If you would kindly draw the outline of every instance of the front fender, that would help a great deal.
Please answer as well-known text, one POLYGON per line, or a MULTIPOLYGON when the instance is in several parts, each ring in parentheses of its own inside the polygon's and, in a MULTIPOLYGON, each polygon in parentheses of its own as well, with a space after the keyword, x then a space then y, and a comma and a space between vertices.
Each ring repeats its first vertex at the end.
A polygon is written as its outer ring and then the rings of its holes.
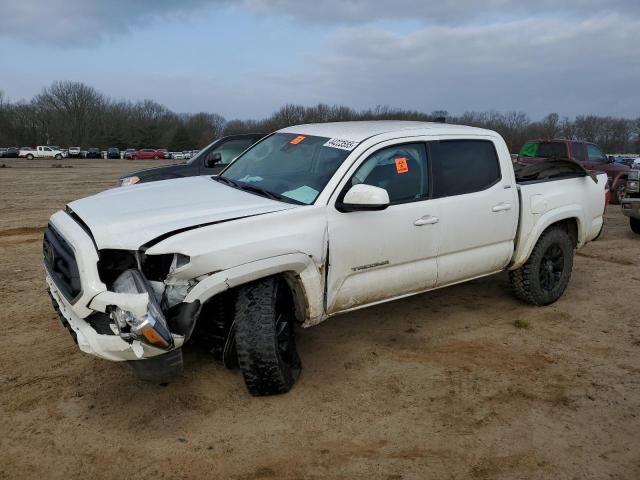
POLYGON ((191 289, 183 301, 189 303, 198 300, 203 303, 212 297, 226 290, 269 276, 287 272, 292 272, 299 278, 306 302, 306 312, 303 326, 310 326, 318 323, 325 318, 323 303, 324 294, 323 277, 321 271, 309 256, 302 253, 287 254, 275 256, 237 266, 211 275, 201 281, 191 289))

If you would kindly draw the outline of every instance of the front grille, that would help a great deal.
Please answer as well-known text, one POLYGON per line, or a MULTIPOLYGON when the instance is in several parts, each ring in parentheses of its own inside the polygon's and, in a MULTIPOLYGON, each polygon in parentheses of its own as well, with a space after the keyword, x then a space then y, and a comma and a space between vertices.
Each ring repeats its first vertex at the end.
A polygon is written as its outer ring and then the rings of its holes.
POLYGON ((43 254, 45 266, 52 279, 60 291, 70 303, 74 303, 82 292, 80 277, 74 251, 64 238, 50 225, 49 225, 44 234, 43 243, 43 254))

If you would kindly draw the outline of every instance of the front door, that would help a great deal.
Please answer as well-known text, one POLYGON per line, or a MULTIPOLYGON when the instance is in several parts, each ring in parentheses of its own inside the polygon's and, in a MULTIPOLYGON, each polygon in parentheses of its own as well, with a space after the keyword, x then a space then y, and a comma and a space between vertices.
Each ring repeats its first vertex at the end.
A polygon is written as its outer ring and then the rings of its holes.
POLYGON ((380 211, 341 212, 334 208, 330 208, 328 217, 329 261, 327 296, 327 312, 331 314, 433 288, 437 281, 437 252, 440 214, 436 202, 429 200, 428 162, 424 143, 410 143, 400 144, 396 142, 392 145, 384 145, 371 150, 343 189, 343 194, 353 185, 362 183, 384 188, 388 192, 391 204, 387 209, 380 211))

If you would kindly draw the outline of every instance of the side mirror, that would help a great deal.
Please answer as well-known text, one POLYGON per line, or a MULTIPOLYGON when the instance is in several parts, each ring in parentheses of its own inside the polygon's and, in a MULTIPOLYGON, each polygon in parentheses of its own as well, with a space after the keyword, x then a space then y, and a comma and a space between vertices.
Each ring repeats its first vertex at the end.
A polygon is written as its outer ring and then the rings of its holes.
POLYGON ((217 152, 215 153, 214 153, 210 156, 208 156, 206 161, 205 164, 206 167, 211 168, 215 167, 216 165, 222 161, 222 158, 221 153, 217 152))
POLYGON ((350 188, 341 203, 337 205, 338 210, 343 212, 366 211, 378 211, 386 209, 389 205, 390 201, 388 193, 385 189, 367 184, 357 184, 350 188))

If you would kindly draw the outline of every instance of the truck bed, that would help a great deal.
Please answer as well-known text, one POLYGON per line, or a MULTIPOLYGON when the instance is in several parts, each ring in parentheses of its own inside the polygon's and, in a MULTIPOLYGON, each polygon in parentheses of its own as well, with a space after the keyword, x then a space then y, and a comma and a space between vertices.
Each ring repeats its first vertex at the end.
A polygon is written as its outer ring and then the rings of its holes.
POLYGON ((519 215, 514 256, 510 269, 518 268, 526 261, 542 231, 549 225, 564 218, 575 218, 576 232, 576 247, 578 248, 597 237, 602 227, 605 204, 605 189, 607 182, 607 174, 589 172, 575 162, 562 160, 556 160, 533 165, 514 165, 519 202, 519 215))

